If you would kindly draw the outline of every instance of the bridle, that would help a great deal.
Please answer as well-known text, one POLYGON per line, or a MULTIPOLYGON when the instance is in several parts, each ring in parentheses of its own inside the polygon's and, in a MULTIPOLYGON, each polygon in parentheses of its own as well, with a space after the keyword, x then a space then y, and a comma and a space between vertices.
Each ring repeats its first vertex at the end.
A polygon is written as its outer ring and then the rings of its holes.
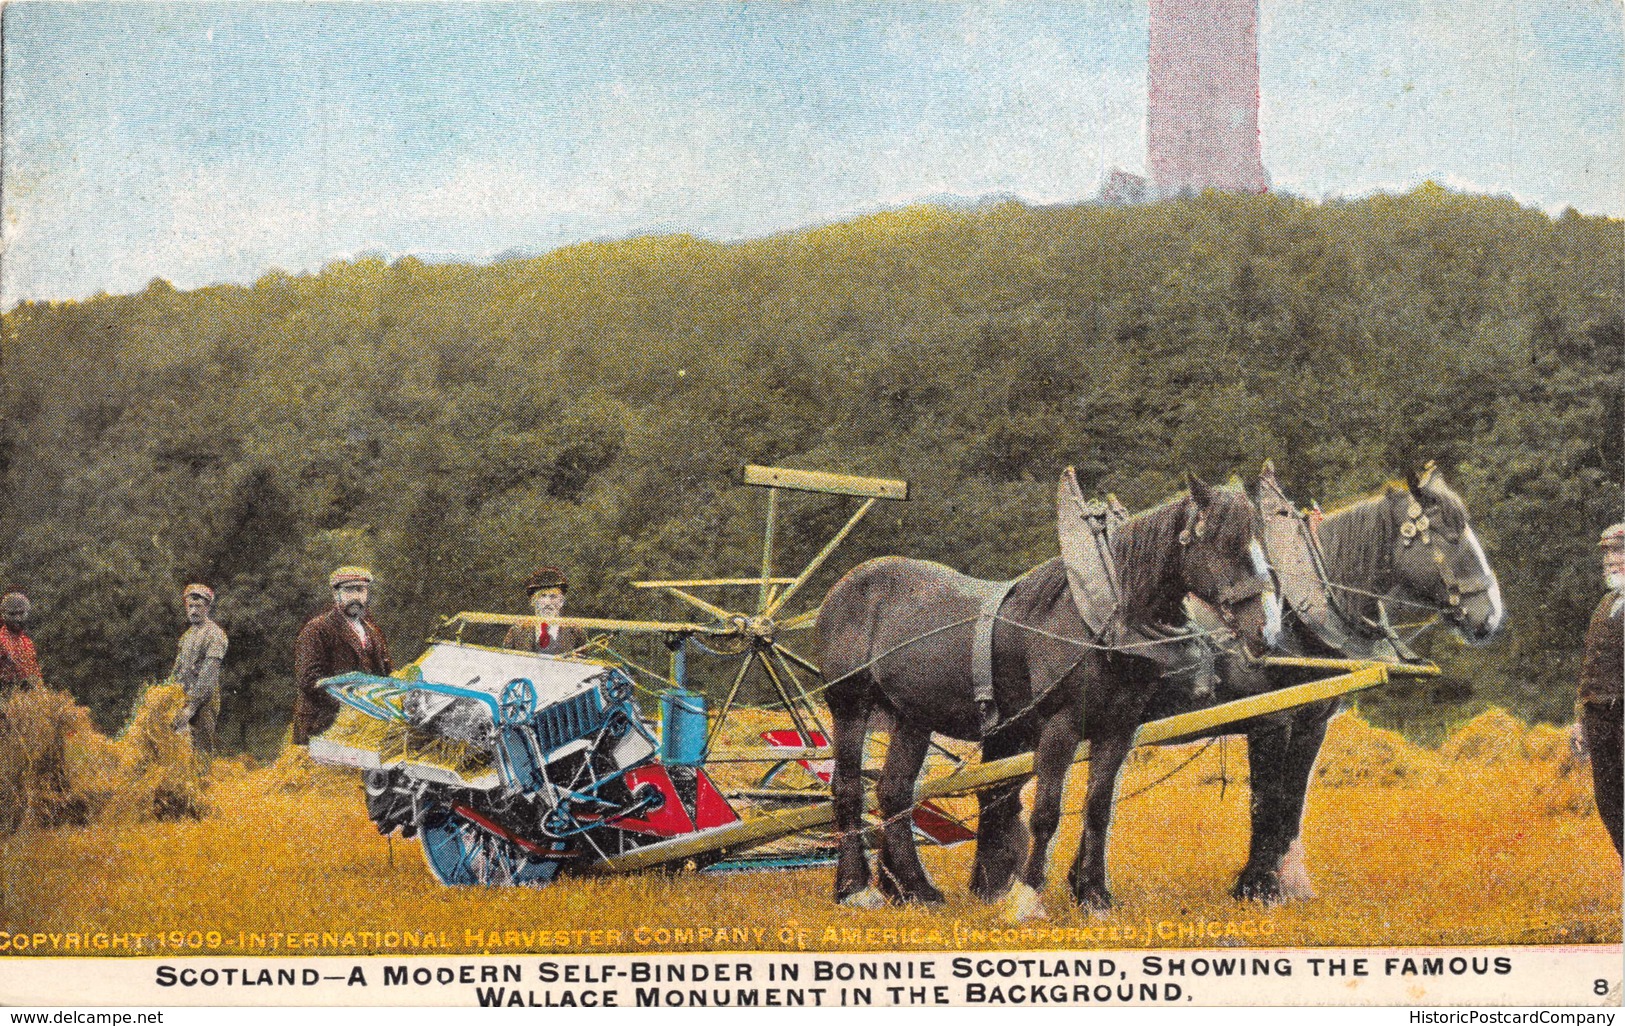
POLYGON ((1436 602, 1414 603, 1444 613, 1457 611, 1465 598, 1489 592, 1495 582, 1486 574, 1474 574, 1464 578, 1456 574, 1442 549, 1432 545, 1432 527, 1420 503, 1413 496, 1406 510, 1406 519, 1398 526, 1404 548, 1417 543, 1429 549, 1445 590, 1446 597, 1444 605, 1436 602))
MULTIPOLYGON (((1254 598, 1278 594, 1273 568, 1268 568, 1263 572, 1228 584, 1221 589, 1212 602, 1203 602, 1215 609, 1224 625, 1239 637, 1241 633, 1236 624, 1238 606, 1254 598)), ((1199 513, 1194 524, 1181 530, 1178 540, 1181 547, 1188 547, 1194 540, 1204 538, 1206 513, 1199 513)))

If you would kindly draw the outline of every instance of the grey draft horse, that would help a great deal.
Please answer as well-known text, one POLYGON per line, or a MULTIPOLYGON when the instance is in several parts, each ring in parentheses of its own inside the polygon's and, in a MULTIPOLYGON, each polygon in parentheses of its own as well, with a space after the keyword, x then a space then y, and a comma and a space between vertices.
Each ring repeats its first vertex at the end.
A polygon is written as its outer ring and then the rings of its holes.
MULTIPOLYGON (((933 733, 973 741, 982 737, 972 678, 973 624, 989 585, 932 562, 886 556, 860 565, 834 585, 822 605, 816 627, 833 723, 836 768, 832 787, 839 844, 834 897, 843 903, 938 902, 943 899, 918 860, 909 820, 915 784, 933 733), (879 713, 893 724, 878 789, 881 814, 878 893, 873 889, 864 840, 863 753, 871 716, 879 713)), ((1162 669, 1142 648, 1101 646, 1086 626, 1069 591, 1066 567, 1057 557, 1023 574, 1005 597, 992 633, 993 695, 1005 725, 983 741, 984 761, 1032 750, 1038 787, 1028 831, 1020 822, 1019 792, 1026 778, 1009 781, 979 794, 981 820, 971 890, 988 901, 1009 889, 1012 916, 1037 915, 1066 774, 1083 737, 1092 743, 1081 848, 1068 876, 1072 900, 1091 909, 1107 908, 1106 847, 1115 782, 1162 669), (1025 854, 1019 882, 1010 881, 1025 854)), ((1129 631, 1183 622, 1182 601, 1190 592, 1219 610, 1227 626, 1255 653, 1269 647, 1281 620, 1260 542, 1256 509, 1241 489, 1214 488, 1187 474, 1189 492, 1123 522, 1110 545, 1120 578, 1124 620, 1129 631)))
MULTIPOLYGON (((1372 658, 1372 649, 1385 643, 1383 606, 1437 614, 1467 645, 1483 645, 1498 635, 1506 614, 1498 581, 1471 523, 1465 503, 1430 466, 1325 515, 1315 532, 1323 555, 1331 605, 1338 611, 1338 632, 1315 629, 1315 614, 1295 607, 1287 590, 1280 648, 1284 654, 1331 658, 1372 658)), ((1329 720, 1341 707, 1341 699, 1330 699, 1232 725, 1222 732, 1246 734, 1251 792, 1250 854, 1233 887, 1235 898, 1271 903, 1314 896, 1300 834, 1307 790, 1329 720)), ((1151 717, 1172 715, 1195 707, 1305 683, 1326 676, 1327 670, 1250 666, 1233 658, 1219 660, 1219 689, 1195 704, 1181 682, 1166 678, 1152 704, 1151 717)), ((1273 484, 1273 469, 1266 465, 1265 476, 1273 484)))

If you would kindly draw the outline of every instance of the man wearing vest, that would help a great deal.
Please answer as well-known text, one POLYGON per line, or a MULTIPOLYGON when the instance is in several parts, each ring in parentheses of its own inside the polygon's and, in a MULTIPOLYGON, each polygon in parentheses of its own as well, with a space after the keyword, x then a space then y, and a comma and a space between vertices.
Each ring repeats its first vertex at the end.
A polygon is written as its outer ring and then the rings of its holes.
POLYGON ((571 652, 587 643, 586 633, 576 626, 562 626, 549 623, 549 619, 562 615, 568 584, 566 576, 556 567, 544 566, 533 573, 526 582, 525 587, 534 615, 541 621, 535 625, 517 624, 510 628, 503 642, 504 648, 547 654, 561 654, 571 652))
POLYGON ((1622 710, 1622 692, 1625 688, 1625 659, 1621 659, 1625 643, 1625 522, 1606 528, 1599 541, 1607 590, 1592 616, 1586 635, 1577 706, 1586 749, 1592 762, 1595 798, 1598 812, 1618 853, 1621 849, 1622 796, 1625 786, 1622 772, 1622 743, 1625 733, 1625 714, 1622 710))
POLYGON ((194 750, 207 760, 216 749, 216 725, 221 702, 220 689, 223 661, 228 645, 227 633, 210 617, 215 594, 208 586, 194 583, 186 586, 182 594, 189 626, 180 639, 171 679, 184 689, 185 701, 172 724, 177 733, 190 729, 194 750))
POLYGON ((318 684, 323 679, 355 670, 386 677, 392 670, 392 661, 382 632, 368 614, 372 573, 363 567, 346 566, 336 569, 330 577, 333 599, 332 607, 308 621, 299 633, 295 650, 296 693, 293 714, 292 735, 294 744, 307 746, 309 739, 330 728, 337 716, 340 702, 318 684))

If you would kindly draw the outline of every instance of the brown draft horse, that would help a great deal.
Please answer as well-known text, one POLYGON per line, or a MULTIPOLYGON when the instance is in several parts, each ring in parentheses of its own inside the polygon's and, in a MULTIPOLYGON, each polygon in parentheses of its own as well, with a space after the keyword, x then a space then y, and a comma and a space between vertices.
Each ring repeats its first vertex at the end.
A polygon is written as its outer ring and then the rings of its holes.
MULTIPOLYGON (((932 562, 885 556, 858 566, 833 587, 820 608, 817 631, 834 731, 836 767, 833 783, 835 825, 840 837, 834 896, 841 902, 871 906, 882 900, 936 902, 943 900, 917 858, 909 817, 915 784, 933 732, 971 741, 981 737, 972 680, 973 625, 989 585, 932 562), (877 789, 881 814, 878 894, 873 889, 864 843, 862 763, 868 725, 876 713, 894 725, 877 789)), ((1102 646, 1090 635, 1071 596, 1064 562, 1056 557, 1022 575, 1006 596, 993 629, 993 694, 1005 725, 983 742, 984 761, 1032 750, 1038 787, 1030 822, 1030 851, 1020 817, 1021 778, 980 793, 980 832, 970 889, 987 901, 1005 891, 1025 853, 1019 882, 1010 889, 1010 913, 1021 917, 1038 914, 1050 845, 1058 825, 1064 780, 1082 738, 1092 742, 1081 849, 1068 877, 1073 901, 1092 909, 1108 908, 1106 844, 1116 780, 1161 670, 1142 648, 1102 646)), ((1280 620, 1261 547, 1255 506, 1240 489, 1214 488, 1187 474, 1189 493, 1124 521, 1111 541, 1128 631, 1183 622, 1182 601, 1189 592, 1219 609, 1228 626, 1256 653, 1271 644, 1280 620)))

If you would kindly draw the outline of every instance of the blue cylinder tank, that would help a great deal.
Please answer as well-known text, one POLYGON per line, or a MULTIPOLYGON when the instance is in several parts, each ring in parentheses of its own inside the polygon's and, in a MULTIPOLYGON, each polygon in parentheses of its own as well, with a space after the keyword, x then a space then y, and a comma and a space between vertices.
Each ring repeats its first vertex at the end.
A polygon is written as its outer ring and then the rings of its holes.
POLYGON ((703 760, 708 727, 706 698, 701 693, 679 688, 663 691, 660 696, 661 722, 659 757, 663 764, 675 766, 698 766, 703 760))

